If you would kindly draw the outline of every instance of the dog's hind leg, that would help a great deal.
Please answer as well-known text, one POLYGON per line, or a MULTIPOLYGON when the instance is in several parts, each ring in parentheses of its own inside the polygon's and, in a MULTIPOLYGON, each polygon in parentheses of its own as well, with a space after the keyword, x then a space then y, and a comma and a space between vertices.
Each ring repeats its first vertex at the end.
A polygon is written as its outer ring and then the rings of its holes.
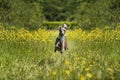
POLYGON ((65 36, 65 50, 69 49, 68 48, 67 40, 65 36))
POLYGON ((62 55, 63 52, 64 51, 60 51, 62 55))
POLYGON ((55 48, 54 52, 56 52, 58 50, 55 48))
POLYGON ((56 37, 55 46, 56 47, 58 47, 60 43, 59 39, 57 38, 56 37))
POLYGON ((55 46, 54 52, 58 51, 57 50, 57 48, 59 44, 59 39, 57 38, 56 37, 55 46))
POLYGON ((61 53, 63 53, 65 46, 65 40, 62 40, 61 43, 61 53))

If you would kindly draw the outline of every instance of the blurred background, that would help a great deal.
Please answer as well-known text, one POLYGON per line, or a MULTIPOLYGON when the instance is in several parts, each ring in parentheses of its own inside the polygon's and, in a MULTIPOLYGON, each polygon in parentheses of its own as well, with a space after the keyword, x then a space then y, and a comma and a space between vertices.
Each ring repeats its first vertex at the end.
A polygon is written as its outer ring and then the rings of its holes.
POLYGON ((53 29, 57 27, 64 22, 66 22, 72 30, 73 29, 78 28, 89 29, 93 29, 97 27, 102 28, 107 26, 108 27, 112 29, 113 29, 119 25, 120 19, 120 0, 0 0, 0 24, 6 28, 11 28, 15 27, 20 28, 22 27, 33 30, 34 29, 42 28, 53 29))

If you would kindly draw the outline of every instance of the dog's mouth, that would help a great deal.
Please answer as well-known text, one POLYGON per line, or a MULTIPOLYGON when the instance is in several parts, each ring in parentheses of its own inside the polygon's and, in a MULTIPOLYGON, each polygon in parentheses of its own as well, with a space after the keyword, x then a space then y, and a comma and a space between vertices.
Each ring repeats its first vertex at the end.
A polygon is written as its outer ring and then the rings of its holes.
POLYGON ((64 36, 64 34, 62 33, 59 35, 64 36))

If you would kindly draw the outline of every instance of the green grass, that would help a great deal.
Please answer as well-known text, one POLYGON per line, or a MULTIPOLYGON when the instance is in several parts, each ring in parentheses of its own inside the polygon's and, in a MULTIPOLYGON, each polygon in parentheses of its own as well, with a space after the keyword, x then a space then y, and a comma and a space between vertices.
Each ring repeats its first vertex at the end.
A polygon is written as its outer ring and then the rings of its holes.
MULTIPOLYGON (((107 79, 111 80, 114 78, 115 80, 119 80, 120 78, 120 41, 105 42, 107 43, 101 42, 97 43, 93 41, 87 42, 82 42, 75 40, 69 40, 68 38, 69 49, 62 54, 61 54, 58 52, 54 53, 54 42, 46 43, 30 42, 12 42, 4 40, 5 41, 0 41, 0 80, 79 80, 83 77, 80 76, 82 76, 88 80, 94 79, 107 80, 107 79), (87 76, 87 72, 88 73, 92 74, 92 77, 87 76), (65 62, 68 61, 68 64, 65 62), (67 73, 66 71, 68 71, 68 75, 67 73), (55 74, 52 73, 55 72, 55 74)), ((53 40, 54 41, 54 37, 53 40)))

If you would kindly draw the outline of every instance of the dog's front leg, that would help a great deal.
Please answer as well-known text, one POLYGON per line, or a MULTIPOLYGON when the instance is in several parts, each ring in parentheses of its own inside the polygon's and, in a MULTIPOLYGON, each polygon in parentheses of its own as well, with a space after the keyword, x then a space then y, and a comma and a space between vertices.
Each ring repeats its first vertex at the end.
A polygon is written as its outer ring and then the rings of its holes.
POLYGON ((60 43, 58 39, 59 38, 56 38, 55 45, 55 50, 54 51, 56 52, 58 48, 59 43, 60 43))
POLYGON ((62 43, 61 50, 61 54, 64 50, 65 44, 65 40, 62 40, 61 43, 62 43))
POLYGON ((64 45, 66 51, 68 48, 67 39, 65 36, 65 47, 64 45))

